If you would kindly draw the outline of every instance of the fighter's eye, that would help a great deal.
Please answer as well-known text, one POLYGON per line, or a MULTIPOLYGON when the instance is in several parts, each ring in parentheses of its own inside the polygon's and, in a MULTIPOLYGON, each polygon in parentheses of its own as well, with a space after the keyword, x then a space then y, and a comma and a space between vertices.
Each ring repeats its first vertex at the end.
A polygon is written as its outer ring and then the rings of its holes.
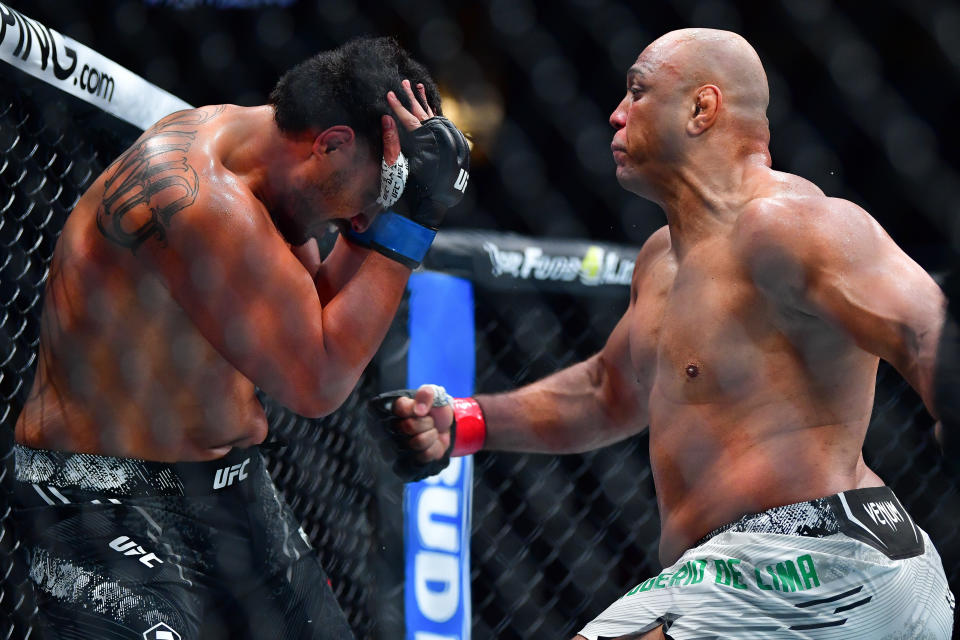
POLYGON ((643 91, 643 88, 635 85, 628 88, 629 92, 634 99, 639 98, 643 91))

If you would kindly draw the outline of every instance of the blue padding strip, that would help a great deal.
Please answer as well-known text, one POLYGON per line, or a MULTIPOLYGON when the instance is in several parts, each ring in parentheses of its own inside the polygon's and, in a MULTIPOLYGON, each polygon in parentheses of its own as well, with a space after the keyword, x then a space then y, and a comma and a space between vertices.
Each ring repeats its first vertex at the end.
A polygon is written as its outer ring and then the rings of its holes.
MULTIPOLYGON (((404 494, 405 574, 405 615, 407 640, 470 640, 471 611, 469 546, 471 525, 473 457, 452 458, 448 468, 436 476, 406 485, 404 494)), ((440 273, 413 273, 409 282, 410 297, 408 323, 410 340, 407 371, 407 386, 413 389, 424 383, 442 384, 452 396, 472 396, 475 376, 474 290, 470 281, 440 273)))
POLYGON ((468 280, 440 273, 428 271, 411 275, 408 285, 410 293, 408 321, 409 325, 410 349, 407 361, 408 387, 413 388, 428 383, 442 384, 453 397, 471 396, 474 390, 475 362, 474 296, 472 283, 468 280))
POLYGON ((351 233, 350 237, 356 242, 365 246, 375 243, 394 252, 410 259, 418 263, 422 261, 430 247, 436 234, 435 230, 423 226, 394 212, 384 212, 377 216, 372 225, 363 233, 351 233))

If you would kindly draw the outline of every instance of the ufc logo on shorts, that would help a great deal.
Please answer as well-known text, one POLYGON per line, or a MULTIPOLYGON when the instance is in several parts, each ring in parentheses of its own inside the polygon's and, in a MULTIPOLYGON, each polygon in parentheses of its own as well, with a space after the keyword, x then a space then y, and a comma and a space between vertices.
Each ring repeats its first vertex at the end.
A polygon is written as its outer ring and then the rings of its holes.
POLYGON ((143 633, 144 640, 181 640, 181 635, 164 623, 158 623, 143 633))
POLYGON ((469 177, 469 173, 464 169, 460 169, 458 176, 454 184, 454 188, 464 193, 467 186, 469 177))
POLYGON ((142 556, 138 558, 141 563, 150 568, 154 568, 155 564, 150 563, 162 564, 164 562, 153 553, 148 552, 141 546, 131 540, 126 536, 119 536, 110 542, 109 546, 113 549, 124 554, 126 556, 142 556))
POLYGON ((243 462, 217 470, 212 488, 216 490, 233 484, 235 480, 241 481, 247 478, 248 474, 246 473, 245 468, 249 461, 248 457, 243 462))

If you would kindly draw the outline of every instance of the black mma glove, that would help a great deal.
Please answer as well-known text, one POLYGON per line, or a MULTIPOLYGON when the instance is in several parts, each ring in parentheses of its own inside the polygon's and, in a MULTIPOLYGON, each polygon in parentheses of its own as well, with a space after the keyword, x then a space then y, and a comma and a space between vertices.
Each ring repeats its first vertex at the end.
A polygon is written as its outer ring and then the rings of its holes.
POLYGON ((435 116, 423 122, 421 126, 409 133, 413 141, 413 149, 409 156, 409 176, 404 195, 410 210, 409 218, 420 225, 436 230, 439 226, 447 209, 460 202, 465 192, 469 178, 470 158, 469 146, 466 139, 451 121, 441 116, 435 116))
MULTIPOLYGON (((408 448, 411 437, 400 430, 397 424, 403 419, 393 413, 393 404, 398 397, 414 398, 415 390, 402 389, 383 393, 374 397, 368 401, 368 410, 377 423, 373 428, 374 437, 378 440, 383 457, 388 462, 393 459, 392 471, 404 482, 415 482, 439 473, 448 466, 454 446, 456 430, 456 419, 452 422, 450 430, 450 445, 441 459, 427 463, 419 462, 416 458, 417 452, 408 448)), ((434 398, 434 406, 444 406, 437 404, 438 399, 434 398)))
POLYGON ((421 126, 408 133, 412 141, 404 151, 409 161, 409 175, 397 210, 381 213, 364 233, 347 231, 347 239, 371 248, 411 268, 416 268, 422 261, 434 238, 447 209, 462 200, 469 179, 470 153, 466 139, 450 120, 438 115, 423 121, 421 126))

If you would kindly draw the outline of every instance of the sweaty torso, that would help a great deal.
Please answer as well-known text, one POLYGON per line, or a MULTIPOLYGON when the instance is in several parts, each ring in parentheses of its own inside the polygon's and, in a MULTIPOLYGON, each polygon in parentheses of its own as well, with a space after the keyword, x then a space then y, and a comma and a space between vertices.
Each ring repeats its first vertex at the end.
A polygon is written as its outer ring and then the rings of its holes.
MULTIPOLYGON (((858 348, 849 338, 813 315, 764 294, 753 282, 735 223, 691 246, 681 257, 673 250, 666 227, 649 239, 638 261, 630 323, 630 351, 640 393, 648 397, 651 460, 662 522, 661 561, 667 566, 709 531, 749 513, 859 487, 883 484, 863 463, 861 448, 871 412, 878 359, 858 348)), ((773 185, 763 197, 778 197, 779 187, 773 185)))
MULTIPOLYGON (((71 212, 54 253, 46 286, 36 379, 16 426, 17 441, 35 447, 172 461, 212 459, 223 455, 232 446, 253 444, 265 438, 266 420, 250 381, 219 354, 186 315, 166 282, 138 257, 144 242, 163 242, 161 216, 182 216, 203 199, 203 190, 236 185, 218 160, 215 140, 221 128, 230 124, 231 108, 210 108, 193 112, 146 134, 96 181, 71 212)), ((194 277, 205 278, 201 264, 194 277)))

